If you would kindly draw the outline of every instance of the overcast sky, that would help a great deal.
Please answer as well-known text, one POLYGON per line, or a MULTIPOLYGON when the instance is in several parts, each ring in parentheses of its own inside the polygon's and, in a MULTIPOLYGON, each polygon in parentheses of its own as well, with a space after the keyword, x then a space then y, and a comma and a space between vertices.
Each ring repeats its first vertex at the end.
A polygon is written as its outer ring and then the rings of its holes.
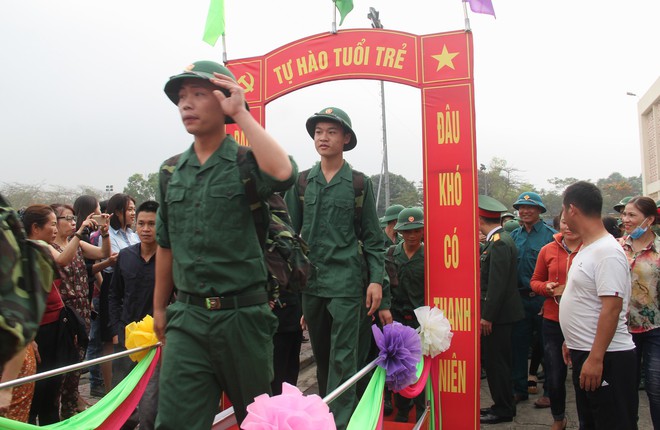
MULTIPOLYGON (((167 79, 195 60, 223 58, 220 42, 214 48, 201 41, 209 0, 127 0, 103 1, 81 0, 3 0, 0 4, 0 84, 2 89, 0 181, 65 186, 87 185, 101 189, 110 184, 120 191, 131 174, 156 172, 161 161, 185 149, 193 141, 182 126, 176 109, 161 91, 167 79)), ((596 180, 617 170, 626 177, 641 174, 637 97, 627 96, 627 91, 642 96, 660 75, 658 48, 659 0, 607 2, 597 0, 538 2, 515 0, 493 0, 497 18, 469 13, 474 37, 475 88, 478 162, 488 165, 493 157, 501 157, 520 170, 518 177, 540 188, 550 188, 545 179, 571 177, 596 180)), ((300 168, 308 168, 318 157, 304 128, 305 119, 325 106, 339 106, 350 114, 360 143, 346 157, 354 167, 369 174, 379 173, 382 153, 379 82, 362 80, 328 83, 305 88, 272 102, 267 108, 267 128, 297 160, 300 168)), ((289 0, 285 3, 262 0, 225 0, 228 59, 232 60, 264 54, 291 41, 330 30, 332 18, 331 0, 289 0)), ((463 10, 460 0, 354 0, 355 7, 340 29, 369 28, 368 7, 376 7, 385 28, 423 35, 464 29, 463 10)), ((422 177, 420 93, 415 88, 385 83, 390 170, 418 182, 422 177)))

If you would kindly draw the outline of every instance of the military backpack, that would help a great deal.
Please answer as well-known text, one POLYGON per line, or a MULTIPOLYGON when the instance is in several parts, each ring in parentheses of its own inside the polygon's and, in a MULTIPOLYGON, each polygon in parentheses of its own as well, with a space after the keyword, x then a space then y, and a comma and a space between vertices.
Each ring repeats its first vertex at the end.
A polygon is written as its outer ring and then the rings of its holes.
MULTIPOLYGON (((265 200, 261 199, 258 193, 255 179, 249 168, 248 157, 254 158, 252 153, 246 146, 238 146, 236 162, 238 166, 240 178, 244 185, 247 200, 253 217, 256 230, 263 252, 269 275, 269 293, 272 299, 278 299, 280 290, 297 293, 305 289, 312 265, 307 256, 309 250, 307 244, 293 229, 285 201, 280 194, 274 193, 265 200)), ((178 166, 181 153, 167 160, 161 168, 161 173, 167 176, 166 184, 178 166)))
POLYGON ((45 307, 46 297, 52 287, 52 282, 58 274, 58 270, 49 250, 37 241, 28 240, 22 223, 16 211, 10 207, 6 200, 0 194, 0 367, 35 338, 45 307))

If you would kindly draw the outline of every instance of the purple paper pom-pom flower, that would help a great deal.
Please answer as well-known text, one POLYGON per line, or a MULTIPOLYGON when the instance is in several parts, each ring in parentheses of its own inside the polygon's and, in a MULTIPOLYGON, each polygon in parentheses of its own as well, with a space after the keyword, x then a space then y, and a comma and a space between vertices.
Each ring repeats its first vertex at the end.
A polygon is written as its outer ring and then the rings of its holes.
POLYGON ((389 389, 397 392, 417 381, 416 372, 416 366, 422 358, 421 349, 421 342, 418 334, 415 329, 409 327, 397 322, 391 324, 385 325, 382 332, 377 326, 373 325, 372 330, 376 343, 380 351, 376 363, 386 371, 386 378, 385 382, 389 389))

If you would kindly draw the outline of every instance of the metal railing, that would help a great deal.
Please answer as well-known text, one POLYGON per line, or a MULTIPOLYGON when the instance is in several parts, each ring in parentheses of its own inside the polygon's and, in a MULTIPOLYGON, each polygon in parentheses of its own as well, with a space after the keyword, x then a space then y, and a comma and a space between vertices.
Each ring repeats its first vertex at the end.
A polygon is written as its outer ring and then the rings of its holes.
MULTIPOLYGON (((376 359, 368 364, 330 393, 323 398, 323 401, 328 404, 335 400, 348 389, 374 369, 377 367, 376 359)), ((232 406, 216 415, 213 423, 212 430, 224 430, 228 429, 237 423, 232 406)), ((420 430, 430 412, 430 405, 427 400, 424 412, 413 428, 413 430, 420 430)))
MULTIPOLYGON (((18 379, 0 383, 0 389, 10 388, 44 379, 88 367, 94 365, 114 360, 135 353, 162 346, 161 341, 153 345, 135 348, 128 350, 115 353, 94 359, 54 369, 18 379)), ((374 369, 377 365, 375 360, 368 364, 330 393, 322 399, 327 404, 331 403, 352 386, 374 369)), ((211 430, 226 430, 237 424, 233 407, 229 407, 215 416, 211 430)), ((430 410, 429 402, 427 401, 426 409, 421 417, 414 426, 412 430, 420 430, 430 410)))
POLYGON ((0 384, 0 389, 11 388, 28 383, 37 381, 58 375, 85 368, 94 365, 114 360, 134 353, 152 349, 161 346, 160 342, 149 346, 139 347, 128 350, 115 353, 94 359, 54 369, 18 379, 1 383, 0 384))

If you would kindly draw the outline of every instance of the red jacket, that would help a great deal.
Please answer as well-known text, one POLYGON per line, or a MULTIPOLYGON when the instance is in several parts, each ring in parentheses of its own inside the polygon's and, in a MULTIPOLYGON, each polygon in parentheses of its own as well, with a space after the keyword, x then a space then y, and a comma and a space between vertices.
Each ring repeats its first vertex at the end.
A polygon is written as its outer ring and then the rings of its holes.
POLYGON ((535 270, 530 282, 532 290, 538 294, 547 297, 544 303, 543 310, 543 317, 553 321, 559 322, 559 312, 558 305, 554 298, 549 294, 545 286, 549 282, 557 282, 561 285, 565 285, 567 280, 567 274, 571 263, 580 247, 569 255, 562 243, 562 233, 557 233, 553 236, 554 241, 547 244, 540 251, 536 263, 535 270))

